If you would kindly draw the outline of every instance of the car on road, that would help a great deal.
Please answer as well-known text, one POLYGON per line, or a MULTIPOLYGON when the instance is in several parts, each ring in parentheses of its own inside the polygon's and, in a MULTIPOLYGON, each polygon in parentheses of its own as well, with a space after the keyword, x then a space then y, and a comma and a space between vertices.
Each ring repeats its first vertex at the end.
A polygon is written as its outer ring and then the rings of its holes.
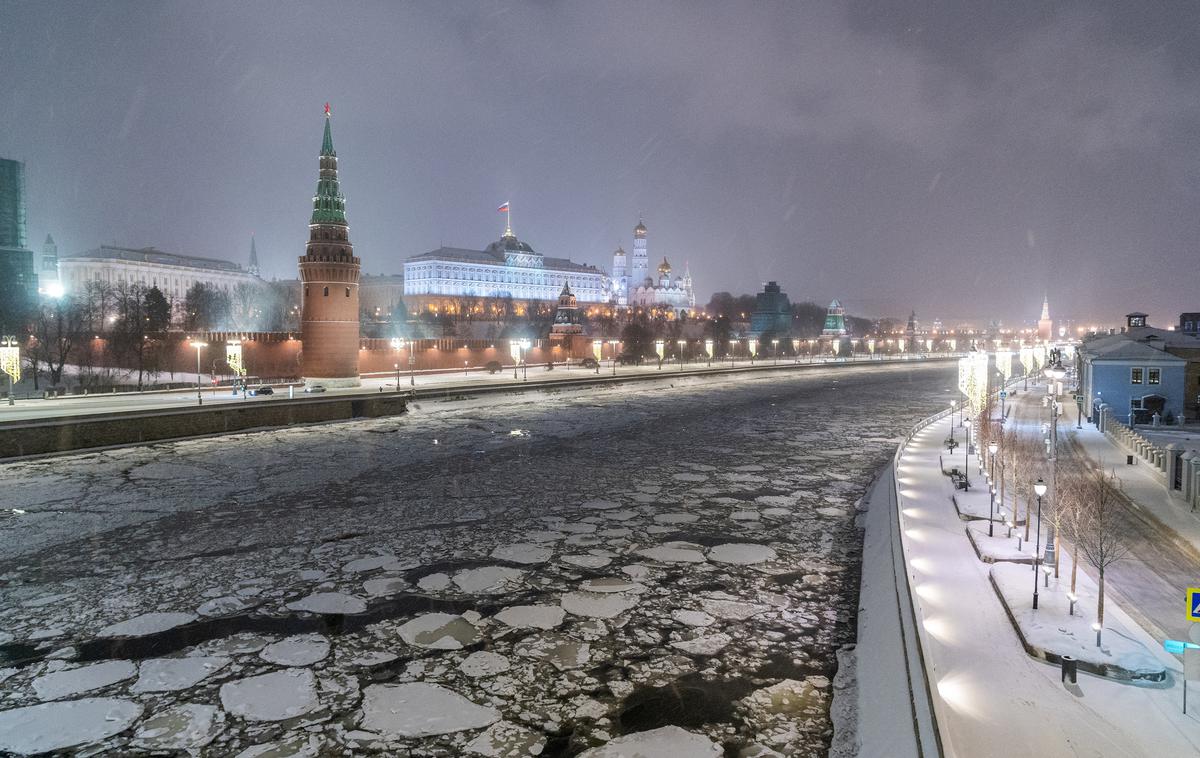
POLYGON ((249 390, 249 394, 252 396, 260 396, 273 395, 274 393, 273 388, 268 385, 260 385, 249 390))
POLYGON ((305 386, 304 393, 322 393, 326 391, 326 387, 322 385, 316 384, 305 386))

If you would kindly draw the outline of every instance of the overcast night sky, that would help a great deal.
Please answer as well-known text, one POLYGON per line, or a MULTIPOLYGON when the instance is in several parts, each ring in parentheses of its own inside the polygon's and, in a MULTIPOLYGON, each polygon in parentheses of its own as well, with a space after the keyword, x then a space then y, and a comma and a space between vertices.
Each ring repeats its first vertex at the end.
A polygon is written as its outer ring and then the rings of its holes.
POLYGON ((1017 322, 1036 319, 1044 288, 1051 286, 1053 316, 1113 321, 1126 310, 1143 309, 1161 326, 1200 306, 1200 6, 1193 2, 745 2, 436 2, 418 3, 0 2, 0 156, 27 161, 29 240, 36 250, 49 231, 65 254, 112 242, 245 261, 253 231, 267 276, 293 277, 306 237, 325 103, 330 101, 352 239, 368 273, 399 273, 403 258, 444 244, 480 248, 502 233, 501 201, 511 200, 515 232, 539 251, 609 268, 614 247, 631 247, 632 227, 644 212, 652 261, 689 262, 701 303, 715 290, 752 293, 767 279, 779 280, 793 300, 840 298, 856 314, 1017 322))

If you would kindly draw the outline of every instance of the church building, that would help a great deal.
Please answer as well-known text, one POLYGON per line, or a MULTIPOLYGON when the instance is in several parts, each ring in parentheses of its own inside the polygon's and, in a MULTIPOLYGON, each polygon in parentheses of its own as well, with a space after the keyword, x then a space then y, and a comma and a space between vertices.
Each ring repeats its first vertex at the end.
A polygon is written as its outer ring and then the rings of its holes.
POLYGON ((672 268, 665 256, 657 268, 657 276, 652 277, 649 270, 649 258, 647 246, 647 228, 640 219, 634 230, 633 253, 629 257, 619 246, 613 256, 612 299, 618 306, 649 309, 662 308, 670 310, 678 315, 690 314, 695 308, 695 297, 690 274, 686 266, 682 276, 672 277, 672 268))

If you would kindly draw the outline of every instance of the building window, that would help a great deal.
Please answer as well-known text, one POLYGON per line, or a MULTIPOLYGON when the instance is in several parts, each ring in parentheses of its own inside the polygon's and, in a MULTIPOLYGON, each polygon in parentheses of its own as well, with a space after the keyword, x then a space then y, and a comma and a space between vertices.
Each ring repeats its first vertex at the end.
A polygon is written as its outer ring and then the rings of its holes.
MULTIPOLYGON (((329 287, 325 286, 323 290, 323 295, 327 297, 329 294, 329 287)), ((1139 377, 1139 381, 1140 383, 1140 379, 1139 377)))
POLYGON ((1147 371, 1147 383, 1151 385, 1156 385, 1160 384, 1161 378, 1161 369, 1157 368, 1149 368, 1147 371))
POLYGON ((1131 368, 1130 380, 1131 384, 1138 385, 1143 383, 1143 368, 1131 368))
POLYGON ((350 297, 351 292, 351 288, 349 287, 345 287, 345 295, 346 297, 350 297))

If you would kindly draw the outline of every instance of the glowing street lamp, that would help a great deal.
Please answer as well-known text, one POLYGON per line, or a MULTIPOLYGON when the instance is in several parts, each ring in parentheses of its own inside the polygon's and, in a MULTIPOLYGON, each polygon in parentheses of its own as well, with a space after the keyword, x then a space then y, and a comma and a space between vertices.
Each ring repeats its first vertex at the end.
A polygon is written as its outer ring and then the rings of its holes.
POLYGON ((206 347, 207 343, 197 340, 190 343, 191 347, 196 348, 197 394, 198 405, 202 405, 201 384, 201 352, 202 348, 206 347))
POLYGON ((1043 480, 1039 478, 1034 485, 1034 489, 1038 503, 1036 532, 1037 536, 1033 558, 1034 580, 1033 609, 1036 610, 1038 606, 1037 568, 1039 558, 1040 546, 1041 517, 1042 499, 1048 488, 1043 480))
POLYGON ((677 340, 677 344, 679 351, 679 358, 680 372, 682 372, 684 368, 684 349, 686 345, 686 340, 682 339, 677 340))
POLYGON ((596 362, 596 367, 595 372, 598 376, 600 364, 602 357, 603 340, 594 340, 592 344, 594 357, 596 362))
POLYGON ((772 343, 774 356, 774 365, 778 365, 778 351, 779 339, 772 339, 772 343))
POLYGON ((656 353, 658 357, 658 369, 661 370, 665 352, 664 347, 665 343, 664 340, 656 340, 654 343, 656 353))
POLYGON ((609 340, 612 364, 612 375, 616 377, 617 371, 617 351, 616 351, 619 341, 617 340, 609 340))
POLYGON ((712 359, 714 355, 714 340, 710 339, 705 340, 705 349, 707 356, 708 361, 707 361, 709 368, 712 364, 712 359))

